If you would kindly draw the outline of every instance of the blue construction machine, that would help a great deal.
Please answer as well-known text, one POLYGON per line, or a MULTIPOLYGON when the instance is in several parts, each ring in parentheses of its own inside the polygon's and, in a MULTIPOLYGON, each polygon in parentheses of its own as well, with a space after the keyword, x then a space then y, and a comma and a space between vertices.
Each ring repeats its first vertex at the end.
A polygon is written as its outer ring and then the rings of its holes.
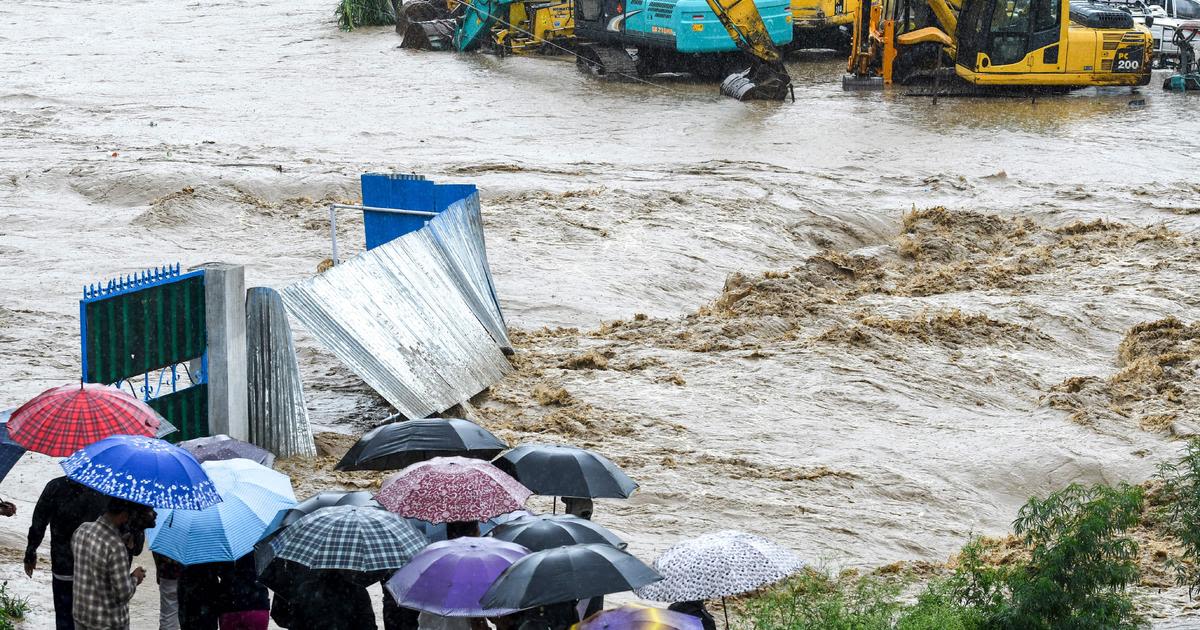
POLYGON ((552 42, 550 49, 540 48, 540 52, 567 52, 575 55, 579 69, 605 80, 629 81, 661 73, 687 73, 703 79, 723 79, 721 92, 739 99, 782 100, 791 93, 791 80, 783 65, 779 48, 793 41, 791 0, 551 0, 538 2, 521 0, 448 0, 444 13, 439 0, 431 10, 429 0, 414 0, 396 9, 403 23, 404 47, 466 51, 479 48, 516 52, 532 49, 528 42, 552 42))

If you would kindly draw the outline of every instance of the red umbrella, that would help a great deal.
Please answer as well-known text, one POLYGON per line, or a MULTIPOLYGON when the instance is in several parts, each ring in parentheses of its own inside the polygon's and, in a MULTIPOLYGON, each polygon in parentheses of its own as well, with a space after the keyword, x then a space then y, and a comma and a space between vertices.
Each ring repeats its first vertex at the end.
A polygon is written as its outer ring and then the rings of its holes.
POLYGON ((14 411, 8 423, 9 436, 13 441, 29 450, 57 457, 69 456, 85 446, 114 435, 137 435, 154 437, 161 421, 156 412, 143 402, 121 390, 101 384, 71 384, 49 389, 14 411))
POLYGON ((440 457, 411 465, 385 481, 375 499, 386 508, 402 516, 437 523, 460 521, 481 521, 521 508, 531 494, 530 490, 488 462, 462 457, 440 457))

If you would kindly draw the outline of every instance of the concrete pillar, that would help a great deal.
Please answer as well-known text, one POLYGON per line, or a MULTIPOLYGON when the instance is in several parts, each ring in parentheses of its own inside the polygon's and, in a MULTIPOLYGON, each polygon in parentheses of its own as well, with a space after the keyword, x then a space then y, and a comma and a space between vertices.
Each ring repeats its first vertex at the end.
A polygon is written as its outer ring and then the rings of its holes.
POLYGON ((206 323, 208 351, 208 413, 210 434, 223 433, 240 440, 248 440, 247 351, 244 268, 239 265, 224 263, 206 263, 197 267, 205 270, 206 323))

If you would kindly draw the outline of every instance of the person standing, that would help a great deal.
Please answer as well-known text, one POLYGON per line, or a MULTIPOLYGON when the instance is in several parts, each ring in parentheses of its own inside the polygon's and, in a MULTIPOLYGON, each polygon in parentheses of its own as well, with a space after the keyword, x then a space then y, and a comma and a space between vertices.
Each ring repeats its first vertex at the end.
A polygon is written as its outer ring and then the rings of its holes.
POLYGON ((289 600, 291 611, 290 630, 378 630, 370 596, 366 589, 341 571, 331 570, 308 570, 296 585, 293 598, 289 600))
POLYGON ((31 578, 37 565, 37 551, 49 526, 51 539, 51 555, 52 591, 56 622, 56 630, 74 630, 75 626, 72 616, 72 585, 73 575, 72 536, 81 524, 94 520, 104 512, 106 497, 63 476, 52 479, 47 483, 37 501, 33 513, 24 558, 24 571, 31 578))
POLYGON ((121 528, 129 524, 131 518, 145 507, 123 499, 113 497, 109 499, 106 512, 94 521, 80 525, 73 535, 71 546, 74 559, 73 616, 76 627, 82 630, 127 630, 129 626, 129 602, 145 576, 145 569, 139 566, 130 572, 129 550, 121 534, 121 528))
POLYGON ((220 630, 267 630, 269 625, 270 595, 268 589, 259 582, 253 553, 249 553, 234 562, 225 564, 221 576, 222 587, 226 597, 219 619, 220 630))
POLYGON ((701 622, 703 630, 716 630, 716 623, 714 618, 706 607, 704 601, 701 600, 697 601, 689 601, 672 603, 668 608, 668 610, 685 614, 698 618, 701 622))
POLYGON ((178 582, 183 568, 181 564, 166 556, 153 552, 156 570, 156 576, 160 593, 160 605, 159 630, 180 630, 178 592, 178 582))
POLYGON ((227 595, 221 583, 221 574, 226 563, 214 562, 183 566, 178 582, 177 593, 179 609, 178 616, 181 630, 217 630, 219 626, 219 617, 223 611, 227 595))

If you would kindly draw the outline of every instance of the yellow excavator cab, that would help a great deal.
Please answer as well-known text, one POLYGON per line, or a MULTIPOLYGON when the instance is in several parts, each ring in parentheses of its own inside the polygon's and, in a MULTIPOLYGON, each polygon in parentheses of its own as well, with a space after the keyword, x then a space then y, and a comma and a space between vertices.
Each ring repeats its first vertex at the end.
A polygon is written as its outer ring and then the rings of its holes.
POLYGON ((1107 5, 1066 0, 963 0, 961 7, 944 0, 882 0, 871 9, 869 22, 856 22, 854 47, 849 64, 852 75, 844 83, 849 90, 851 82, 881 76, 883 84, 923 82, 936 76, 980 87, 1047 89, 1067 89, 1094 86, 1140 86, 1149 83, 1153 40, 1148 28, 1133 22, 1131 15, 1107 5))
POLYGON ((553 54, 561 51, 547 43, 565 44, 574 37, 573 4, 568 0, 549 0, 540 2, 514 2, 506 6, 508 14, 503 23, 493 30, 493 39, 497 49, 518 54, 537 52, 553 54))
POLYGON ((1048 87, 1127 86, 1146 85, 1149 81, 1153 39, 1148 29, 1134 22, 1130 14, 1107 5, 1061 0, 1007 0, 987 22, 986 0, 966 0, 960 20, 969 28, 959 30, 956 70, 959 77, 976 85, 1048 87))

